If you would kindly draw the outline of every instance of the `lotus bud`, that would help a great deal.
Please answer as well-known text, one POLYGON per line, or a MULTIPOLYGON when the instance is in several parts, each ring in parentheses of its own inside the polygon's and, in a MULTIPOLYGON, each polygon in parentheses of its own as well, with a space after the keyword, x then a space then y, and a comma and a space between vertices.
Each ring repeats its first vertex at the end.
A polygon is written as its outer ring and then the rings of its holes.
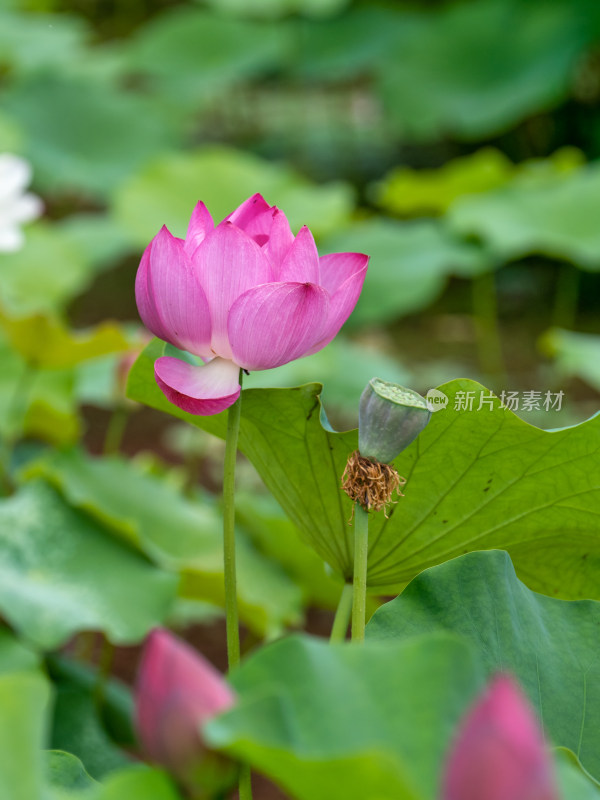
POLYGON ((406 482, 389 463, 411 443, 426 426, 431 416, 431 412, 424 398, 414 391, 374 377, 362 393, 359 408, 359 449, 350 456, 344 473, 342 488, 354 500, 358 501, 367 510, 380 510, 386 507, 395 491, 401 495, 400 488, 406 482))
POLYGON ((543 735, 535 715, 527 700, 511 677, 502 674, 495 677, 485 692, 466 715, 450 752, 443 780, 441 800, 559 800, 551 758, 544 742, 543 735))
POLYGON ((218 762, 221 757, 215 754, 207 769, 208 753, 202 739, 202 729, 210 719, 233 706, 235 701, 234 694, 219 672, 196 651, 164 629, 157 629, 150 634, 144 649, 135 691, 135 723, 141 745, 151 760, 166 767, 183 783, 189 786, 195 782, 195 777, 203 768, 213 782, 221 772, 224 777, 231 769, 225 764, 221 770, 218 762))

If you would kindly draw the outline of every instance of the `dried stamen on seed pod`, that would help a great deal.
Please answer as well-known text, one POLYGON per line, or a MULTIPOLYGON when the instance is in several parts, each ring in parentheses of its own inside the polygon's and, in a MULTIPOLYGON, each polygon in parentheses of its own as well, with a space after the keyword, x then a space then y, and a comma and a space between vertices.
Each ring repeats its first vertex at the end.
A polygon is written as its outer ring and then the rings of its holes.
POLYGON ((404 486, 406 480, 400 476, 392 465, 384 463, 364 457, 356 450, 349 457, 342 478, 342 488, 353 501, 358 501, 364 509, 378 511, 386 508, 390 504, 396 502, 392 500, 393 493, 403 496, 400 487, 404 486))

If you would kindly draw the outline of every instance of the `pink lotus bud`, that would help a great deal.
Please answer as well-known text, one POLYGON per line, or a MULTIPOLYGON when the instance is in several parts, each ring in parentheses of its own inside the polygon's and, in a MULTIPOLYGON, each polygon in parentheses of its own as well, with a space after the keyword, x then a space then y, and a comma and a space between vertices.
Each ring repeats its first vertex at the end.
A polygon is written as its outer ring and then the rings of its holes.
POLYGON ((284 213, 256 193, 215 227, 208 209, 200 201, 193 211, 185 240, 174 237, 164 226, 145 249, 136 278, 136 302, 143 322, 154 335, 204 360, 204 366, 196 366, 178 358, 163 356, 154 363, 157 383, 170 402, 192 414, 213 415, 232 405, 240 394, 239 371, 267 370, 319 351, 333 339, 351 313, 360 295, 369 258, 360 253, 339 253, 319 256, 312 234, 305 225, 294 237, 284 213))
POLYGON ((450 752, 443 781, 442 800, 559 800, 551 759, 544 742, 543 735, 533 711, 519 687, 511 677, 502 674, 495 677, 464 718, 450 752))
POLYGON ((142 746, 152 760, 164 766, 176 775, 185 780, 205 751, 201 736, 202 726, 216 715, 234 705, 234 695, 218 671, 197 652, 164 629, 156 629, 148 637, 141 662, 135 691, 136 727, 142 746))

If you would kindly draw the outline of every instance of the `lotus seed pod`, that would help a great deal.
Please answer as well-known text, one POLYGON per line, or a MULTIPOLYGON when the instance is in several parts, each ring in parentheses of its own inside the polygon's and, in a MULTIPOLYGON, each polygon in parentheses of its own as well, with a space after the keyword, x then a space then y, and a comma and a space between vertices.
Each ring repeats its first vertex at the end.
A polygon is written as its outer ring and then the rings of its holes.
POLYGON ((424 398, 414 391, 373 377, 361 395, 359 411, 359 451, 362 456, 385 463, 390 463, 412 442, 425 427, 429 421, 431 413, 424 398))

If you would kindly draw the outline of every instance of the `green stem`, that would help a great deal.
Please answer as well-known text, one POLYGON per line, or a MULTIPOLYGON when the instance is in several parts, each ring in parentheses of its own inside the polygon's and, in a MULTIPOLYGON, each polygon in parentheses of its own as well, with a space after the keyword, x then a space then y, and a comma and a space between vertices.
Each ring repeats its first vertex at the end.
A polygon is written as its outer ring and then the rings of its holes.
POLYGON ((502 345, 498 320, 497 302, 495 280, 495 272, 489 271, 474 278, 472 282, 472 302, 477 334, 477 344, 480 366, 484 372, 491 377, 502 380, 506 372, 502 350, 502 345))
POLYGON ((351 584, 345 583, 343 587, 338 604, 330 636, 330 642, 340 642, 345 640, 352 609, 353 588, 351 584))
POLYGON ((102 642, 102 647, 99 660, 95 686, 94 691, 94 697, 97 707, 100 708, 104 701, 106 686, 110 677, 115 651, 114 646, 105 635, 102 642))
POLYGON ((109 419, 105 435, 103 450, 103 455, 113 455, 119 452, 130 413, 129 409, 122 404, 114 409, 109 419))
POLYGON ((365 637, 366 606, 368 548, 368 513, 357 500, 355 504, 354 527, 354 570, 352 616, 352 630, 351 635, 352 641, 363 642, 365 637))
POLYGON ((568 329, 575 329, 578 306, 580 275, 580 271, 571 264, 565 264, 560 267, 557 283, 554 303, 553 316, 553 326, 568 329))
MULTIPOLYGON (((241 407, 242 393, 229 409, 228 414, 224 468, 223 497, 224 571, 227 648, 229 669, 235 668, 240 662, 240 645, 237 598, 236 577, 235 530, 235 508, 234 503, 235 481, 235 471, 241 407)), ((240 386, 242 381, 242 371, 240 370, 240 386)))
POLYGON ((249 765, 245 764, 240 765, 239 784, 239 800, 252 800, 251 770, 249 765))

